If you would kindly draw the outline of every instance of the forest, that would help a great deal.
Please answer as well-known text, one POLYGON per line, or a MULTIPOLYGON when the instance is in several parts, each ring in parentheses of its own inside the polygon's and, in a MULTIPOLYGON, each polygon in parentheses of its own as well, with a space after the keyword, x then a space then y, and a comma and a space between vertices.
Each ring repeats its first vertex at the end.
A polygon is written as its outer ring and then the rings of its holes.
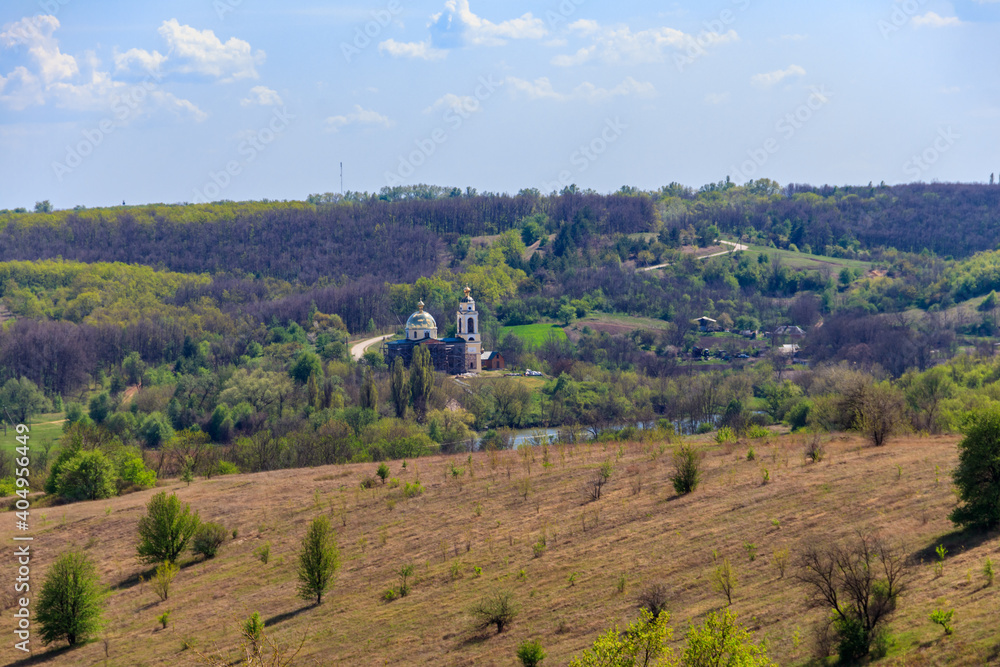
POLYGON ((626 187, 608 196, 569 187, 547 196, 530 189, 511 195, 420 185, 366 193, 312 195, 303 202, 228 202, 64 210, 0 211, 0 293, 6 318, 0 336, 0 377, 5 405, 25 415, 64 415, 78 443, 117 443, 140 453, 159 476, 226 462, 243 471, 406 456, 510 441, 513 429, 552 428, 610 438, 659 421, 678 430, 786 422, 797 428, 852 428, 856 414, 835 414, 838 398, 887 381, 915 430, 955 429, 962 409, 993 396, 993 340, 998 324, 1000 187, 958 184, 850 187, 788 185, 762 180, 739 186, 726 181, 694 189, 674 184, 649 192, 626 187), (454 333, 453 315, 463 286, 471 286, 482 316, 485 349, 498 349, 512 369, 536 368, 547 376, 539 387, 519 378, 484 376, 465 386, 441 375, 420 383, 415 370, 389 368, 374 347, 359 362, 348 353, 352 340, 396 333, 421 299, 446 334, 454 333), (930 412, 912 388, 944 369, 951 381, 930 412), (546 321, 567 334, 526 341, 513 329, 546 321), (802 341, 788 341, 767 333, 792 323, 808 333, 802 341), (705 315, 727 330, 707 335, 691 323, 705 315), (972 382, 956 369, 972 366, 985 376, 972 382), (722 238, 747 248, 727 253, 722 238), (638 323, 615 329, 608 317, 638 323), (794 358, 781 349, 796 342, 794 358))

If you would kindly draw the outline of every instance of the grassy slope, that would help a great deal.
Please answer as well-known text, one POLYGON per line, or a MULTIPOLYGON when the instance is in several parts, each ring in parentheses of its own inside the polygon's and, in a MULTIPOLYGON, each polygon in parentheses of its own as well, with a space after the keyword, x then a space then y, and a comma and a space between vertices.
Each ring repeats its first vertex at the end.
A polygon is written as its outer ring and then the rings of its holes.
POLYGON ((871 270, 873 265, 869 262, 808 254, 760 246, 751 245, 745 253, 753 259, 762 253, 770 258, 779 258, 787 266, 798 269, 817 270, 827 269, 837 272, 846 267, 863 271, 871 270))
POLYGON ((503 329, 503 333, 514 333, 526 343, 533 345, 539 345, 543 343, 548 339, 549 335, 554 333, 559 339, 566 339, 566 334, 564 330, 560 325, 551 323, 540 323, 536 324, 505 327, 503 329))
MULTIPOLYGON (((135 525, 152 490, 114 499, 37 510, 32 575, 38 583, 57 553, 70 546, 86 549, 98 562, 102 578, 114 587, 109 610, 109 662, 101 641, 51 658, 45 665, 199 665, 193 650, 182 648, 182 639, 193 638, 199 651, 218 649, 234 660, 238 620, 258 610, 276 639, 287 646, 309 635, 297 665, 512 665, 517 644, 528 637, 541 640, 553 665, 564 664, 611 624, 634 618, 636 591, 651 581, 667 583, 675 636, 722 603, 709 584, 715 550, 733 562, 740 577, 732 608, 761 636, 767 636, 778 664, 804 664, 810 656, 813 630, 825 613, 805 606, 804 589, 788 574, 780 581, 770 555, 774 549, 789 547, 794 559, 808 542, 827 543, 861 528, 881 528, 902 540, 908 553, 928 555, 951 527, 945 516, 954 503, 946 474, 956 461, 954 437, 899 440, 880 450, 861 448, 858 439, 835 437, 826 460, 816 466, 803 464, 801 438, 789 435, 767 445, 756 443, 760 462, 745 461, 745 444, 727 453, 712 446, 705 460, 705 483, 693 496, 675 498, 668 480, 669 456, 654 445, 627 444, 603 499, 587 504, 581 488, 602 460, 616 458, 617 443, 551 449, 551 468, 543 468, 539 449, 529 469, 519 453, 473 455, 475 477, 447 478, 449 464, 464 465, 465 456, 431 458, 389 465, 403 482, 419 477, 427 489, 422 497, 404 500, 386 487, 362 492, 356 482, 376 466, 363 464, 237 476, 166 485, 209 519, 240 530, 213 561, 184 563, 167 602, 159 602, 148 584, 135 583, 143 569, 133 560, 135 525), (320 513, 333 513, 343 561, 334 590, 317 609, 295 598, 295 554, 310 519, 320 513), (497 636, 470 631, 465 609, 496 584, 513 588, 524 611, 507 633, 497 636), (407 562, 417 566, 411 595, 386 605, 380 594, 396 581, 393 572, 407 562), (272 544, 271 562, 262 566, 251 553, 266 541, 272 544), (531 546, 543 532, 549 537, 546 553, 534 559, 531 546), (156 615, 173 609, 171 627, 157 631, 156 615), (743 547, 747 541, 756 544, 759 556, 750 563, 743 547), (527 500, 517 490, 524 478, 532 480, 527 500), (762 487, 760 466, 769 467, 772 483, 762 487), (462 577, 452 581, 449 569, 457 562, 462 577), (620 574, 628 581, 623 595, 616 591, 620 574)), ((982 589, 979 570, 986 555, 1000 562, 997 535, 987 541, 951 542, 943 576, 936 579, 929 565, 914 568, 911 586, 892 625, 902 644, 893 654, 905 665, 980 664, 999 649, 1000 584, 982 589), (955 607, 955 635, 946 639, 926 618, 935 606, 955 607)), ((0 664, 17 658, 9 641, 0 645, 0 664)), ((0 577, 13 581, 13 559, 3 558, 0 577)), ((13 521, 0 522, 0 541, 9 544, 13 521)))
MULTIPOLYGON (((46 444, 55 444, 62 435, 62 427, 65 414, 60 412, 38 415, 31 421, 29 435, 29 443, 32 448, 43 449, 46 444)), ((7 436, 3 438, 3 431, 0 429, 0 449, 12 451, 20 444, 15 440, 16 430, 8 425, 7 436)))

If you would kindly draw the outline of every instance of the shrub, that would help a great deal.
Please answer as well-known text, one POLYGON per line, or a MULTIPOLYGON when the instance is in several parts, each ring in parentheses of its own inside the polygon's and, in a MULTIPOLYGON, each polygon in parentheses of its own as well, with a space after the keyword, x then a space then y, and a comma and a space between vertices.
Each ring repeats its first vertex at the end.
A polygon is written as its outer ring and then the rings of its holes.
POLYGON ((526 640, 521 643, 516 654, 521 663, 522 667, 538 667, 547 655, 539 642, 534 640, 526 640))
POLYGON ((613 468, 610 461, 605 461, 595 471, 593 476, 587 485, 587 491, 591 500, 595 501, 600 499, 603 487, 607 484, 611 476, 613 468))
POLYGON ((737 438, 736 434, 730 426, 722 426, 717 432, 715 439, 718 444, 725 444, 729 442, 734 442, 737 438))
POLYGON ((327 589, 339 565, 339 551, 336 543, 335 534, 326 515, 314 518, 303 540, 298 564, 299 594, 303 599, 310 600, 315 597, 317 605, 321 604, 323 594, 327 589))
POLYGON ((41 635, 44 645, 64 639, 72 646, 84 641, 97 632, 102 624, 103 602, 106 594, 100 586, 95 564, 82 552, 68 552, 59 556, 46 574, 39 596, 35 619, 41 627, 41 635))
POLYGON ((390 473, 389 467, 384 463, 380 463, 376 472, 377 476, 381 479, 383 485, 385 484, 388 477, 389 477, 390 473))
POLYGON ((263 632, 265 628, 265 623, 261 618, 259 613, 255 611, 242 625, 241 632, 245 640, 250 646, 252 650, 252 654, 258 654, 263 640, 263 632))
POLYGON ((192 514, 188 504, 183 505, 174 493, 169 496, 163 491, 152 497, 147 505, 147 514, 140 518, 138 526, 139 542, 137 549, 140 560, 149 563, 168 561, 175 562, 187 546, 188 542, 198 528, 200 520, 196 512, 192 514))
POLYGON ((674 489, 680 496, 693 492, 697 487, 700 481, 700 466, 701 462, 699 453, 689 445, 682 445, 674 452, 673 459, 674 473, 671 477, 674 489))
POLYGON ((364 476, 360 483, 361 488, 368 489, 374 488, 376 485, 375 478, 369 475, 364 476))
POLYGON ((745 436, 750 439, 762 439, 770 436, 770 431, 764 427, 758 424, 752 424, 745 430, 745 436))
POLYGON ((824 443, 818 434, 813 434, 807 441, 805 451, 805 455, 808 460, 814 463, 818 463, 824 459, 826 451, 824 443))
POLYGON ((532 547, 533 551, 534 558, 538 558, 542 556, 546 549, 546 540, 544 536, 541 536, 532 547))
POLYGON ((80 451, 63 464, 59 471, 56 484, 57 494, 66 499, 76 501, 108 498, 116 495, 116 475, 112 463, 102 451, 98 450, 80 451))
POLYGON ((952 511, 949 518, 957 525, 984 530, 1000 525, 1000 408, 992 408, 969 416, 963 428, 964 437, 959 444, 959 463, 952 473, 961 504, 952 511))
POLYGON ((412 498, 421 495, 424 490, 419 481, 415 481, 414 483, 405 483, 402 490, 403 496, 407 498, 412 498))
POLYGON ((192 550, 197 554, 204 556, 206 559, 214 557, 217 553, 220 546, 225 542, 227 531, 222 525, 215 523, 206 523, 199 526, 193 537, 192 544, 192 550))
POLYGON ((233 463, 229 461, 223 460, 218 462, 215 473, 220 476, 222 475, 239 474, 240 472, 239 468, 233 463))
POLYGON ((268 563, 270 555, 270 542, 267 542, 259 547, 253 552, 256 557, 265 565, 268 563))
POLYGON ((168 561, 164 561, 157 567, 151 584, 154 591, 162 601, 168 600, 169 590, 173 580, 179 572, 179 568, 175 563, 168 561))
POLYGON ((118 477, 117 484, 119 493, 132 488, 150 488, 156 486, 156 472, 147 468, 141 455, 137 451, 131 450, 117 458, 117 473, 118 477))
POLYGON ((954 613, 954 609, 946 611, 942 609, 935 609, 930 615, 930 619, 933 623, 941 625, 946 635, 951 635, 953 631, 951 624, 954 613))
POLYGON ((480 600, 470 608, 470 615, 473 617, 475 628, 481 630, 495 626, 499 635, 504 629, 510 625, 519 613, 519 607, 513 593, 508 590, 495 590, 480 600))
POLYGON ((164 613, 157 617, 157 621, 161 624, 163 630, 167 628, 171 613, 170 609, 164 612, 164 613))
POLYGON ((995 575, 993 564, 990 558, 986 557, 983 569, 983 573, 986 580, 986 587, 992 586, 995 575))
POLYGON ((754 448, 751 446, 748 450, 746 457, 747 462, 748 461, 752 461, 756 460, 756 454, 754 448))
POLYGON ((644 588, 640 593, 638 597, 639 607, 648 611, 654 620, 659 617, 661 613, 665 612, 668 602, 668 588, 663 584, 653 584, 644 588))
POLYGON ((787 567, 789 555, 789 549, 787 548, 778 550, 774 550, 772 556, 772 560, 779 573, 779 578, 783 578, 787 567))

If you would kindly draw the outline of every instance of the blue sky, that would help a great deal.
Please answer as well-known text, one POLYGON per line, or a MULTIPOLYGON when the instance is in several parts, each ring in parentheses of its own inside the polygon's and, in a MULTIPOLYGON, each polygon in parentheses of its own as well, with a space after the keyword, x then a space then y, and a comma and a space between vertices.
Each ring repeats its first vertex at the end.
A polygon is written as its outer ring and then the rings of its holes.
POLYGON ((340 191, 339 162, 344 162, 344 189, 374 191, 386 185, 428 183, 513 193, 522 188, 557 189, 572 183, 606 193, 626 184, 649 190, 674 181, 696 186, 730 177, 738 182, 767 176, 781 183, 848 184, 985 180, 1000 169, 1000 0, 852 0, 805 2, 742 0, 683 2, 568 0, 381 0, 357 2, 234 0, 176 0, 168 3, 107 0, 7 0, 0 12, 0 208, 29 207, 45 198, 58 207, 234 199, 304 199, 309 193, 340 191))

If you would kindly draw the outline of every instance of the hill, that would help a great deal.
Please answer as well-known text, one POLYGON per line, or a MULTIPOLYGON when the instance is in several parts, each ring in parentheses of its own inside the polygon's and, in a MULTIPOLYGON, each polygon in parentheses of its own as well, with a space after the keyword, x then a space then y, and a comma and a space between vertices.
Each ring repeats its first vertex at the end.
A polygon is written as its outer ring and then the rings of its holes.
MULTIPOLYGON (((708 582, 717 557, 731 559, 739 576, 732 607, 757 635, 769 639, 772 657, 781 665, 807 664, 815 651, 814 631, 826 612, 806 609, 804 588, 794 578, 796 559, 810 543, 828 544, 862 530, 879 530, 899 541, 915 565, 891 628, 897 640, 892 665, 973 665, 997 659, 1000 652, 996 623, 1000 600, 997 587, 984 588, 980 571, 986 555, 1000 561, 997 535, 977 539, 953 535, 946 516, 954 502, 948 475, 956 460, 955 437, 906 438, 876 450, 849 436, 832 436, 820 464, 804 463, 802 435, 754 441, 758 461, 746 461, 746 442, 725 448, 703 442, 705 482, 693 495, 676 498, 669 481, 670 448, 663 443, 589 444, 420 459, 389 464, 400 483, 422 481, 424 494, 409 499, 387 485, 363 490, 358 481, 374 472, 375 464, 357 464, 200 479, 188 486, 170 480, 162 485, 209 519, 238 532, 210 562, 186 559, 165 603, 139 577, 149 575, 134 559, 135 526, 153 490, 108 500, 34 509, 32 584, 39 583, 58 552, 71 547, 88 551, 111 590, 105 639, 69 652, 36 650, 35 662, 21 662, 8 641, 0 649, 2 664, 89 665, 195 665, 200 651, 236 659, 239 621, 259 610, 268 634, 287 647, 306 641, 295 665, 512 665, 519 641, 538 638, 549 653, 547 664, 564 664, 612 624, 636 617, 636 595, 648 583, 666 584, 675 637, 724 602, 708 582), (295 555, 309 520, 321 513, 332 515, 343 563, 332 593, 316 608, 295 598, 295 555), (472 631, 465 611, 479 597, 497 585, 513 589, 524 611, 501 636, 472 631), (615 468, 602 499, 589 503, 583 486, 605 459, 615 468), (381 594, 397 582, 396 570, 409 563, 416 565, 411 594, 388 604, 381 594), (955 608, 955 635, 946 638, 927 618, 934 607, 955 608), (942 541, 949 551, 939 578, 928 563, 942 541), (790 549, 789 571, 780 579, 772 552, 790 549), (272 555, 264 566, 253 552, 269 541, 272 555), (171 609, 170 627, 159 630, 156 616, 171 609), (536 559, 532 546, 545 537, 545 551, 536 559), (748 560, 747 543, 756 546, 756 559, 748 560), (771 481, 762 485, 762 469, 767 467, 771 481)), ((4 521, 0 538, 10 544, 13 521, 4 521)), ((13 580, 13 559, 3 560, 3 579, 13 580)))

